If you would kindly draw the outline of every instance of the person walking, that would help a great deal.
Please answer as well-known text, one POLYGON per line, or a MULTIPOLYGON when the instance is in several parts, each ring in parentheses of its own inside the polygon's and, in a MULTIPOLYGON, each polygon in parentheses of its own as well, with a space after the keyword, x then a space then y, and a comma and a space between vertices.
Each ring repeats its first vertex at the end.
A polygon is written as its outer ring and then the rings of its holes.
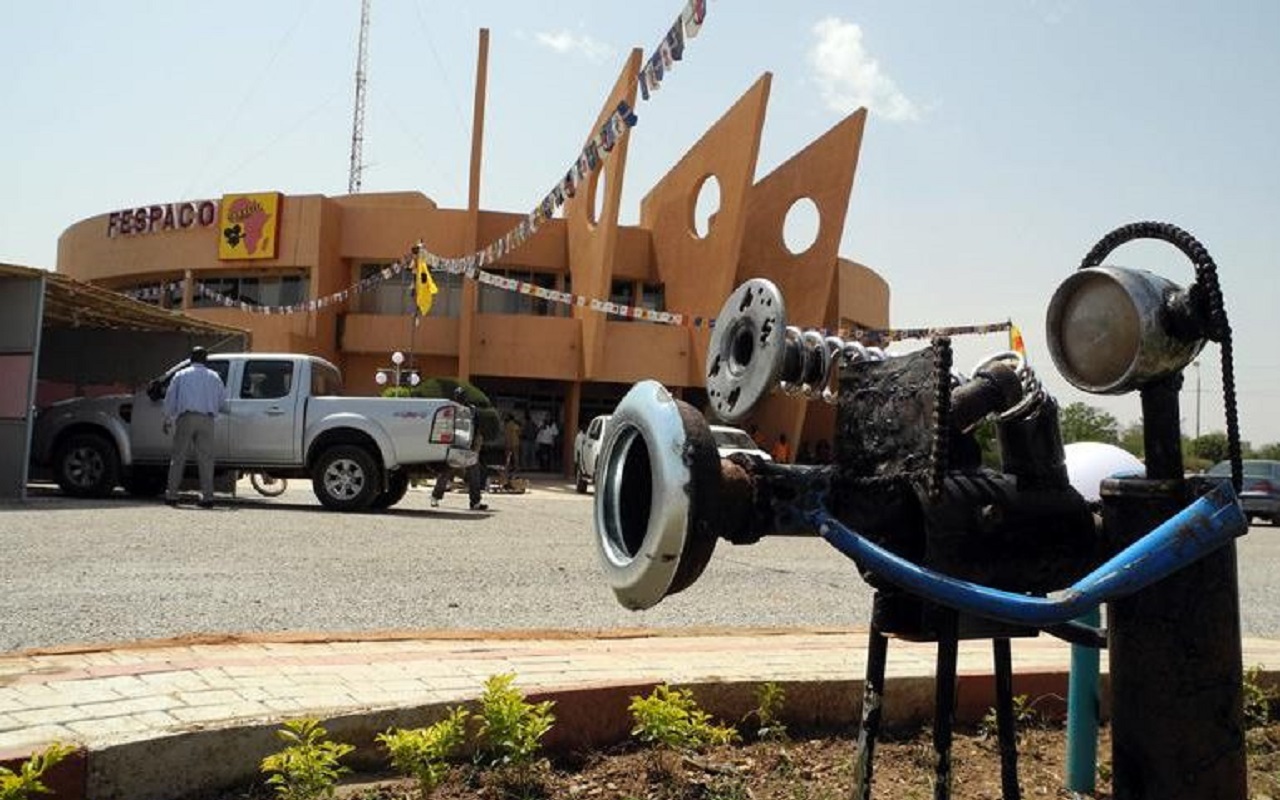
POLYGON ((505 468, 509 475, 514 474, 516 470, 523 466, 520 462, 520 453, 522 434, 522 427, 512 413, 507 413, 504 429, 504 437, 505 447, 504 460, 505 468))
POLYGON ((452 398, 454 402, 464 405, 471 409, 473 423, 471 449, 476 453, 476 462, 469 467, 458 469, 446 467, 439 475, 432 490, 430 504, 434 508, 438 506, 454 476, 460 474, 465 478, 469 493, 470 509, 474 511, 488 510, 488 505, 481 501, 481 494, 486 481, 486 469, 480 458, 483 442, 483 438, 479 428, 479 420, 474 405, 468 398, 465 390, 460 386, 455 388, 452 398))
POLYGON ((167 505, 174 506, 178 503, 178 492, 190 453, 194 449, 198 467, 201 495, 198 505, 202 508, 213 508, 214 474, 215 417, 226 409, 226 391, 221 377, 207 365, 208 354, 204 347, 196 346, 191 351, 188 366, 177 372, 170 381, 164 400, 164 433, 174 433, 165 498, 167 505))
POLYGON ((785 433, 780 433, 775 444, 772 449, 771 455, 776 463, 790 463, 791 459, 791 452, 787 437, 785 433))

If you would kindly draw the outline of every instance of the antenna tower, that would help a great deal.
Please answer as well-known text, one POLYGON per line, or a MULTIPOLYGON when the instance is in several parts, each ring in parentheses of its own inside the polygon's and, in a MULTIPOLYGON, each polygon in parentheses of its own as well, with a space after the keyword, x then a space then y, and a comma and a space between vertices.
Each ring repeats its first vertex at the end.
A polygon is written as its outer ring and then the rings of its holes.
POLYGON ((363 135, 365 108, 365 92, 368 55, 368 40, 371 0, 362 0, 359 38, 355 80, 355 99, 352 132, 348 192, 352 194, 359 193, 361 187, 362 173, 364 166, 362 157, 363 135))

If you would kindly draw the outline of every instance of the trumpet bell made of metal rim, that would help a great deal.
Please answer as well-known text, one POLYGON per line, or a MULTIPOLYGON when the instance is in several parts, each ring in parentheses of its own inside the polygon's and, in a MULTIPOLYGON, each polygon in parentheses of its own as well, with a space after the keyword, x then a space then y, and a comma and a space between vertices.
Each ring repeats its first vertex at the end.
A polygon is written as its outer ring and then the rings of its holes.
POLYGON ((620 604, 631 609, 645 609, 692 582, 705 566, 705 557, 690 557, 694 486, 694 473, 687 459, 690 435, 678 401, 658 381, 648 380, 635 384, 614 410, 600 455, 594 513, 597 550, 607 579, 620 604))
POLYGON ((1200 351, 1204 339, 1187 340, 1170 334, 1170 300, 1184 290, 1169 280, 1144 270, 1104 266, 1078 270, 1062 283, 1053 296, 1048 307, 1046 327, 1049 350, 1057 370, 1075 387, 1096 394, 1123 394, 1183 369, 1200 351))
POLYGON ((712 332, 708 350, 706 388, 711 407, 718 417, 731 423, 739 422, 748 416, 760 400, 777 386, 782 363, 787 321, 784 300, 778 287, 767 279, 756 278, 744 282, 733 291, 722 306, 712 332))

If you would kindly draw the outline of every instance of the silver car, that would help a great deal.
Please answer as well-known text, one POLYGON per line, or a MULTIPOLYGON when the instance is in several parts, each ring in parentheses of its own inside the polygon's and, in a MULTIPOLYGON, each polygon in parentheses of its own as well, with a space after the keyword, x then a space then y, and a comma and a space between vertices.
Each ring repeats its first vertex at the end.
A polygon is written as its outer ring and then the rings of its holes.
MULTIPOLYGON (((1280 525, 1280 461, 1270 460, 1244 460, 1243 465, 1243 481, 1242 490, 1239 496, 1243 510, 1248 518, 1258 517, 1266 519, 1273 525, 1280 525)), ((1218 477, 1231 477, 1231 466, 1229 460, 1217 463, 1208 471, 1208 475, 1218 477)))

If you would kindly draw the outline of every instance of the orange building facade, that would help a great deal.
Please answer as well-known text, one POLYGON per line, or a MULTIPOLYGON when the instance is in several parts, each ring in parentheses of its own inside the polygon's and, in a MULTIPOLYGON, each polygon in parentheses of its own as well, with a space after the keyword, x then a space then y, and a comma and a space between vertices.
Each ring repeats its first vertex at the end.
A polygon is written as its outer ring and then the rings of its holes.
MULTIPOLYGON (((529 423, 553 418, 563 432, 556 469, 570 470, 571 433, 597 413, 608 413, 633 381, 655 378, 696 404, 701 402, 709 328, 689 321, 712 319, 736 284, 760 276, 780 285, 791 325, 888 327, 889 289, 882 277, 838 254, 859 154, 866 111, 852 113, 762 179, 755 174, 771 83, 768 73, 755 82, 643 198, 638 226, 618 225, 629 138, 624 135, 556 218, 544 221, 533 237, 483 270, 556 291, 684 315, 685 325, 616 318, 582 305, 552 303, 453 274, 433 273, 440 290, 429 315, 414 322, 411 269, 380 281, 384 268, 402 259, 419 240, 432 254, 455 258, 478 251, 519 225, 527 215, 479 209, 488 38, 480 33, 468 208, 444 209, 420 192, 345 195, 254 195, 274 204, 270 231, 257 230, 252 257, 229 252, 223 232, 229 220, 244 219, 246 204, 216 200, 164 203, 102 214, 73 224, 58 240, 57 270, 78 279, 132 294, 151 289, 156 301, 197 317, 250 330, 255 351, 305 352, 327 357, 343 369, 348 394, 376 394, 375 376, 399 350, 423 376, 459 376, 486 391, 500 409, 529 423), (818 213, 815 241, 802 253, 791 253, 784 240, 784 223, 793 206, 807 198, 818 213), (335 295, 364 279, 374 284, 338 303, 288 314, 243 311, 238 303, 279 308, 335 295), (719 186, 719 207, 701 236, 694 221, 699 194, 712 176, 719 186), (238 306, 223 307, 214 296, 234 298, 238 306)), ((771 439, 782 432, 794 443, 831 437, 832 409, 776 395, 763 406, 755 420, 771 439)), ((634 106, 641 51, 634 50, 605 101, 595 131, 622 101, 634 106)))

